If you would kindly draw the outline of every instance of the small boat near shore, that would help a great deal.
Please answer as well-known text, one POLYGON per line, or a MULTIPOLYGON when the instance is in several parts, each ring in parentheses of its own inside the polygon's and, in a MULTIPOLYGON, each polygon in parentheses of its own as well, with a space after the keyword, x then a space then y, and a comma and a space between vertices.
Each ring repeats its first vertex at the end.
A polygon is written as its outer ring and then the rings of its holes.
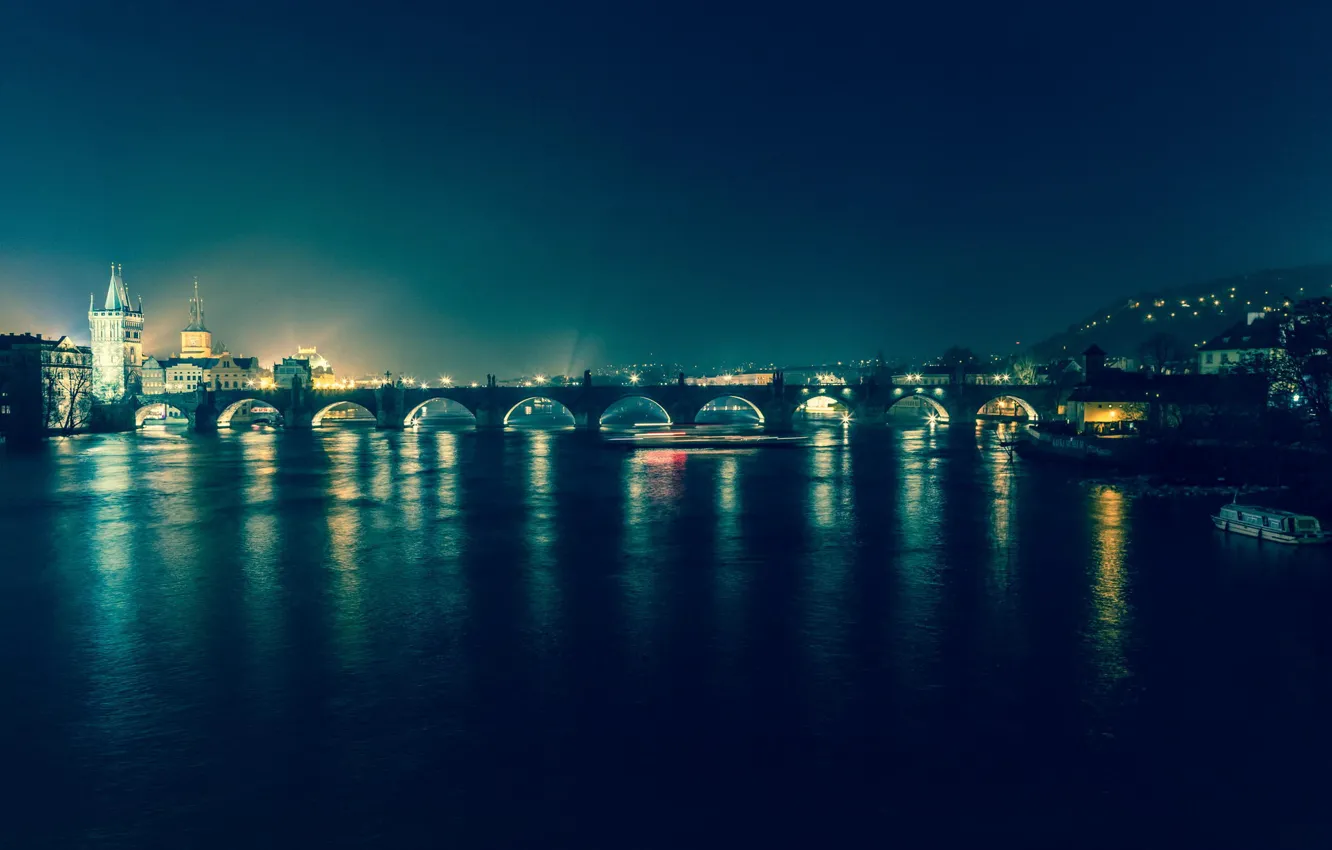
POLYGON ((801 435, 734 434, 711 434, 681 431, 657 431, 610 438, 606 441, 607 445, 624 449, 739 449, 806 446, 810 444, 810 437, 801 435))
POLYGON ((1332 544, 1332 532, 1324 531, 1318 519, 1312 516, 1259 506, 1232 504, 1224 505, 1212 519, 1215 527, 1225 532, 1248 536, 1264 541, 1302 545, 1332 544))

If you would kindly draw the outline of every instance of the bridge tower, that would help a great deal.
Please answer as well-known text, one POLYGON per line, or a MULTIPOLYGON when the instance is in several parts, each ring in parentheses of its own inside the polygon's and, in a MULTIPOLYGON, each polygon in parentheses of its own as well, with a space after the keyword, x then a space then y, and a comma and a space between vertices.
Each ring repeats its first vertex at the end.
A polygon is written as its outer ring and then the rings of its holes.
POLYGON ((141 295, 137 308, 131 305, 129 293, 124 283, 119 265, 112 264, 109 284, 101 307, 97 308, 94 295, 90 295, 89 322, 92 346, 95 387, 94 392, 99 401, 112 402, 138 392, 140 388, 142 357, 142 337, 144 322, 141 295))

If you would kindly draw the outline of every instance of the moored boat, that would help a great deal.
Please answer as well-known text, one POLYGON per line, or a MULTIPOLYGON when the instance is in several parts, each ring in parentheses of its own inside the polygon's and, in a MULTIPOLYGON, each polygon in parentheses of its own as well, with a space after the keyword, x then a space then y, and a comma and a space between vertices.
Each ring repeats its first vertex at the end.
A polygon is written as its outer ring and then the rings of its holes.
POLYGON ((1261 541, 1308 545, 1313 544, 1326 544, 1332 542, 1332 532, 1324 531, 1318 519, 1312 516, 1258 506, 1232 504, 1221 507, 1217 515, 1212 517, 1215 527, 1223 531, 1257 538, 1261 541))

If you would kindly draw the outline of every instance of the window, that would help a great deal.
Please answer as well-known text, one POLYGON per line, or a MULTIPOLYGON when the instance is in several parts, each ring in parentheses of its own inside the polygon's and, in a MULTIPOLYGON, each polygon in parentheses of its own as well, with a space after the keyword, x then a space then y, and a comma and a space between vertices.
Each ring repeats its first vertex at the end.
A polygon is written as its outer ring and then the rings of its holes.
POLYGON ((10 405, 0 405, 0 415, 10 415, 11 411, 10 405))
POLYGON ((1229 352, 1223 352, 1221 355, 1221 363, 1226 364, 1230 362, 1229 352))
POLYGON ((1205 363, 1209 364, 1213 364, 1213 353, 1209 352, 1205 354, 1205 363))

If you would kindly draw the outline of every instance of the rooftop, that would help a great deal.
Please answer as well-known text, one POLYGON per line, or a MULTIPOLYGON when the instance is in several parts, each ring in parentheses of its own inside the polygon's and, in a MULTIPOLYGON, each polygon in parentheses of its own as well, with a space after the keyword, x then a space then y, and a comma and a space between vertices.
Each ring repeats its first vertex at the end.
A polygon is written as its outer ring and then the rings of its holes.
POLYGON ((1242 321, 1198 347, 1200 351, 1218 350, 1268 349, 1281 347, 1281 327, 1280 322, 1265 317, 1256 319, 1250 323, 1242 321))

